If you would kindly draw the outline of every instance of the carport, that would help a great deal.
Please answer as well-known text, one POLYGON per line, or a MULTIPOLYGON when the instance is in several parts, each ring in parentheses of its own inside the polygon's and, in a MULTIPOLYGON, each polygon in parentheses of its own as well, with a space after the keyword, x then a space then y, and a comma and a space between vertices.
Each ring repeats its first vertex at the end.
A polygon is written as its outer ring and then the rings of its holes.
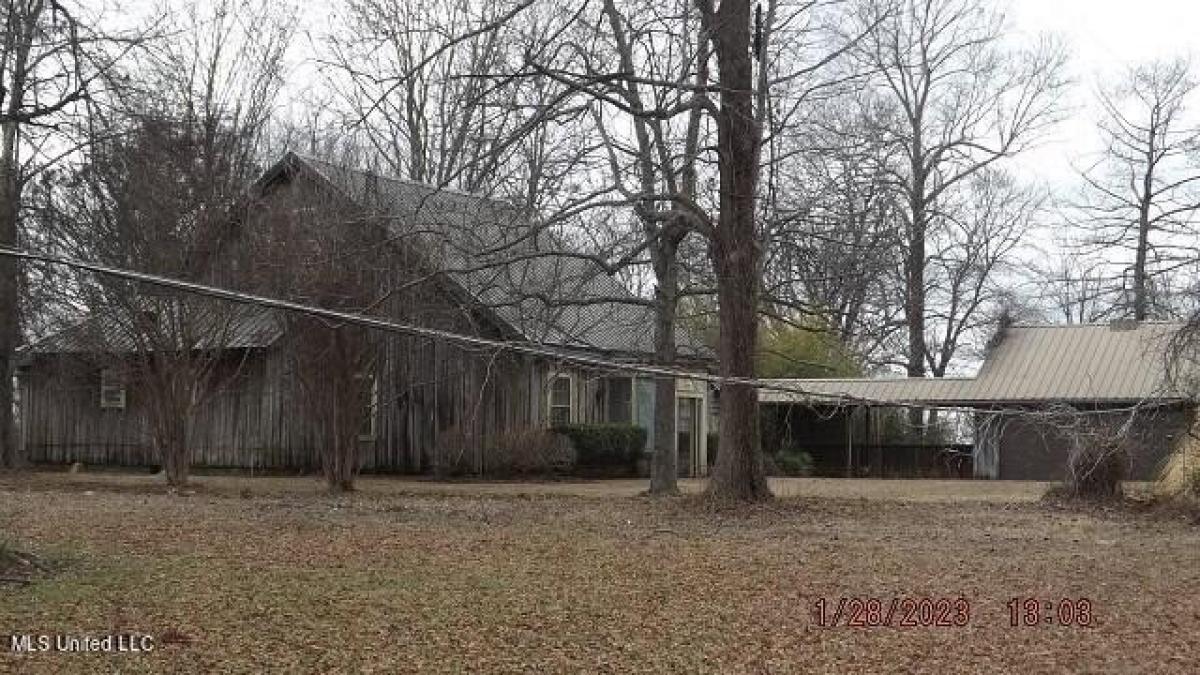
POLYGON ((1164 356, 1170 339, 1180 327, 1179 323, 1118 321, 1105 324, 1009 326, 993 340, 978 374, 972 378, 901 378, 779 379, 761 393, 765 448, 795 446, 811 453, 818 472, 824 475, 894 477, 971 475, 982 478, 1060 480, 1065 473, 1066 434, 1130 424, 1130 479, 1150 479, 1193 421, 1194 397, 1167 382, 1164 356), (925 421, 956 415, 960 426, 951 439, 907 423, 911 408, 923 409, 925 421), (959 456, 970 455, 971 471, 963 472, 959 456))

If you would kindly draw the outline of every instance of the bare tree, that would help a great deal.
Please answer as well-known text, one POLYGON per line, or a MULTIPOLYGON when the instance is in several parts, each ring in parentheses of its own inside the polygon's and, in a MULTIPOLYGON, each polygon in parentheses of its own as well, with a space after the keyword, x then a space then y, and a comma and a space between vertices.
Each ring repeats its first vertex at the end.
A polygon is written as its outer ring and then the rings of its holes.
POLYGON ((1195 213, 1200 207, 1200 165, 1197 161, 1197 143, 1200 139, 1200 128, 1187 118, 1189 100, 1197 85, 1189 61, 1179 59, 1149 63, 1131 68, 1117 84, 1101 88, 1098 96, 1103 116, 1098 125, 1105 144, 1102 157, 1081 174, 1085 185, 1079 226, 1087 230, 1082 243, 1091 250, 1124 251, 1133 259, 1123 261, 1122 279, 1127 295, 1119 303, 1132 319, 1141 320, 1170 312, 1165 298, 1155 296, 1155 282, 1168 283, 1164 277, 1194 259, 1195 213))
POLYGON ((1074 253, 1061 252, 1054 256, 1050 256, 1047 263, 1032 265, 1028 271, 1029 281, 1041 288, 1033 295, 1052 315, 1065 322, 1082 324, 1096 322, 1110 316, 1113 306, 1112 289, 1105 271, 1106 264, 1102 261, 1081 256, 1074 253))
MULTIPOLYGON (((667 97, 680 99, 680 84, 690 83, 694 91, 703 91, 708 83, 709 42, 692 7, 681 2, 679 33, 662 33, 658 8, 635 3, 621 11, 612 0, 606 0, 601 9, 618 72, 635 73, 635 63, 646 67, 668 83, 667 90, 633 78, 618 78, 609 85, 596 88, 601 94, 593 104, 594 119, 608 158, 611 178, 622 201, 632 207, 641 229, 639 240, 649 256, 654 280, 654 362, 665 367, 677 365, 677 325, 680 297, 680 247, 688 235, 707 226, 708 214, 697 202, 698 163, 704 118, 703 98, 694 97, 689 105, 679 105, 670 117, 652 113, 667 97), (632 127, 632 139, 627 143, 612 129, 625 123, 632 127), (603 102, 609 96, 617 103, 608 107, 603 102)), ((654 447, 650 481, 650 494, 677 493, 677 453, 675 447, 675 379, 667 377, 656 378, 654 425, 654 447)), ((608 70, 601 54, 589 54, 582 60, 585 77, 602 82, 608 70)))
POLYGON ((567 168, 574 167, 590 145, 578 143, 579 135, 555 135, 583 116, 583 109, 565 105, 572 92, 551 80, 520 77, 524 58, 550 50, 562 22, 556 11, 543 12, 526 1, 513 7, 477 6, 463 0, 443 0, 418 6, 398 0, 354 0, 342 24, 327 39, 330 56, 323 61, 345 127, 370 153, 370 160, 393 175, 436 186, 461 189, 475 194, 505 197, 518 203, 541 200, 567 168))
POLYGON ((928 313, 936 330, 928 331, 925 342, 926 365, 935 377, 944 377, 958 351, 973 334, 978 335, 990 324, 989 317, 1005 305, 1005 294, 1000 286, 1012 280, 1016 272, 1009 262, 1044 206, 1047 196, 1043 190, 1021 185, 1012 176, 992 167, 972 174, 954 204, 948 198, 943 200, 941 217, 946 220, 931 232, 926 294, 930 302, 928 313))
MULTIPOLYGON (((350 38, 334 38, 336 71, 350 77, 343 89, 350 115, 365 122, 360 129, 392 172, 439 186, 453 186, 484 194, 498 194, 524 209, 533 225, 488 247, 494 255, 473 260, 478 266, 499 267, 540 254, 560 257, 565 245, 575 250, 570 255, 594 262, 598 272, 636 276, 634 269, 648 264, 656 273, 655 297, 609 298, 658 307, 654 343, 658 363, 676 364, 677 249, 691 228, 690 214, 679 206, 695 193, 701 115, 698 108, 684 106, 667 117, 655 117, 664 94, 679 97, 678 82, 706 78, 707 41, 699 39, 697 13, 683 2, 685 34, 663 38, 663 17, 652 5, 603 3, 598 23, 588 24, 569 12, 480 12, 459 2, 446 2, 416 13, 395 2, 364 2, 353 6, 350 38), (623 78, 636 64, 670 75, 665 87, 623 78), (608 168, 609 184, 587 189, 590 155, 608 168), (640 234, 629 233, 618 213, 628 207, 640 222, 640 234), (370 35, 379 47, 364 51, 361 34, 370 35), (381 70, 404 75, 381 79, 366 73, 381 70), (507 16, 513 25, 497 25, 497 16, 507 16), (564 48, 555 40, 561 33, 569 36, 564 48), (671 119, 686 119, 682 128, 671 119), (615 78, 611 66, 621 64, 615 78)), ((652 467, 651 492, 675 492, 674 380, 660 377, 657 384, 656 451, 652 467)))
POLYGON ((818 124, 800 143, 797 160, 772 164, 774 186, 765 196, 768 228, 765 271, 767 294, 771 303, 818 318, 846 348, 872 363, 883 363, 891 354, 894 340, 903 323, 892 291, 894 270, 899 267, 898 206, 887 169, 893 148, 872 131, 865 112, 851 95, 838 99, 820 101, 811 113, 818 124))
MULTIPOLYGON (((908 376, 923 377, 931 360, 930 328, 942 347, 954 347, 929 311, 930 242, 937 228, 953 221, 943 216, 954 192, 965 189, 971 177, 1030 146, 1058 117, 1058 98, 1066 83, 1059 73, 1065 57, 1058 44, 1044 38, 1028 49, 1016 51, 1002 45, 1008 29, 1003 14, 981 0, 901 0, 896 12, 876 3, 864 3, 859 21, 878 25, 858 50, 859 58, 877 74, 880 104, 888 113, 878 117, 878 132, 896 146, 901 158, 891 169, 902 204, 904 312, 908 330, 906 365, 908 376)), ((932 353, 935 364, 944 358, 932 353)))
MULTIPOLYGON (((717 282, 721 322, 719 357, 722 375, 753 378, 758 314, 760 251, 755 217, 762 133, 755 92, 767 86, 766 70, 760 70, 757 82, 752 69, 751 35, 752 11, 749 2, 727 1, 718 5, 704 0, 664 18, 655 9, 634 18, 637 6, 620 9, 613 1, 603 3, 602 20, 609 31, 596 33, 612 44, 613 63, 598 65, 585 51, 581 72, 561 72, 538 66, 539 74, 557 78, 594 99, 601 109, 611 107, 632 127, 633 140, 626 147, 611 133, 604 133, 612 174, 624 202, 632 205, 641 225, 643 247, 649 252, 655 277, 655 360, 673 363, 679 294, 679 248, 689 232, 699 232, 707 240, 717 282), (706 151, 715 161, 720 184, 716 201, 708 206, 696 202, 702 124, 711 119, 716 152, 706 151), (709 85, 708 58, 715 57, 719 82, 709 85), (632 185, 624 183, 622 155, 630 158, 632 185), (719 91, 719 106, 709 95, 719 91)), ((715 494, 740 499, 757 499, 768 495, 759 443, 756 392, 752 386, 733 384, 723 386, 721 438, 714 483, 715 494)), ((675 488, 675 458, 672 446, 674 381, 662 378, 656 389, 655 453, 650 491, 671 493, 675 488)), ((771 2, 765 24, 760 17, 759 52, 767 47, 776 3, 771 2)), ((598 115, 600 130, 617 126, 598 115)))
MULTIPOLYGON (((765 23, 768 33, 753 34, 755 13, 749 0, 696 0, 703 26, 712 41, 718 70, 719 106, 715 113, 719 183, 719 213, 710 236, 710 251, 716 275, 720 323, 719 347, 720 373, 725 378, 754 378, 761 275, 761 248, 756 220, 763 134, 763 99, 756 100, 756 91, 765 98, 768 80, 760 65, 757 82, 754 71, 754 59, 769 43, 769 29, 775 4, 771 3, 765 23)), ((718 457, 711 488, 715 497, 754 501, 769 497, 760 440, 757 391, 752 385, 728 383, 721 391, 722 416, 718 457)))
MULTIPOLYGON (((378 219, 362 218, 337 207, 341 203, 322 190, 296 192, 291 200, 252 214, 233 247, 247 269, 254 270, 242 281, 250 288, 279 298, 322 308, 355 313, 372 313, 388 295, 389 264, 384 223, 378 219)), ((287 359, 286 395, 291 410, 305 415, 310 422, 299 426, 309 436, 295 440, 317 451, 328 489, 332 492, 351 491, 361 466, 360 437, 376 415, 378 391, 376 381, 382 334, 361 326, 342 324, 306 315, 285 312, 278 317, 283 329, 282 347, 287 359)))
MULTIPOLYGON (((272 18, 268 4, 226 0, 212 6, 210 15, 192 14, 171 39, 148 51, 133 87, 91 111, 92 139, 77 170, 61 193, 49 237, 53 246, 76 257, 155 274, 231 284, 233 272, 220 259, 222 244, 246 187, 259 170, 256 151, 281 82, 282 59, 292 27, 272 18)), ((114 278, 82 279, 63 290, 90 315, 81 328, 96 350, 123 365, 143 388, 154 442, 169 483, 180 486, 187 481, 197 416, 221 385, 237 376, 237 359, 230 363, 229 343, 254 318, 234 306, 209 299, 155 290, 114 278)))
MULTIPOLYGON (((604 68, 588 61, 574 71, 534 65, 535 73, 565 82, 603 107, 616 111, 631 130, 632 139, 623 144, 610 133, 604 145, 618 157, 626 157, 634 179, 618 187, 622 201, 633 206, 642 226, 642 249, 648 250, 655 268, 658 320, 656 343, 665 347, 673 316, 672 279, 676 274, 671 256, 687 246, 686 234, 694 232, 707 244, 711 271, 697 270, 715 280, 721 326, 718 341, 721 373, 734 382, 723 385, 721 439, 713 485, 714 494, 737 499, 759 499, 768 495, 759 443, 755 387, 736 380, 753 378, 762 268, 758 204, 764 130, 772 85, 809 79, 815 70, 842 53, 844 46, 821 44, 813 63, 785 61, 774 41, 777 28, 812 8, 808 3, 786 7, 774 1, 756 10, 747 2, 695 1, 698 25, 693 33, 695 14, 686 10, 664 14, 657 8, 634 29, 637 5, 604 4, 600 18, 609 30, 585 34, 581 42, 589 45, 594 34, 611 43, 614 56, 604 68), (710 82, 708 61, 711 57, 717 68, 716 82, 710 82)), ((712 287, 680 290, 676 295, 713 291, 712 287)), ((659 474, 665 482, 670 460, 663 460, 659 474)), ((612 162, 614 176, 620 176, 621 161, 612 162)), ((621 127, 605 118, 603 128, 621 127)))
MULTIPOLYGON (((77 3, 54 0, 5 0, 0 3, 0 227, 0 246, 14 247, 19 241, 25 187, 44 168, 55 163, 75 147, 75 142, 62 134, 93 90, 101 86, 118 58, 141 41, 140 35, 106 35, 96 28, 97 18, 77 3)), ((0 260, 0 467, 14 467, 22 462, 13 434, 12 395, 13 353, 21 338, 20 291, 23 282, 15 260, 0 260)))
MULTIPOLYGON (((701 2, 668 14, 637 4, 604 3, 594 23, 586 8, 524 23, 538 39, 523 42, 517 71, 500 54, 508 53, 509 43, 487 35, 518 18, 536 17, 525 3, 483 14, 448 4, 461 19, 452 31, 443 26, 428 31, 440 37, 425 44, 417 34, 424 18, 398 13, 384 3, 364 6, 375 25, 389 25, 376 42, 389 61, 381 68, 354 67, 349 39, 334 64, 358 79, 350 90, 363 119, 375 115, 385 119, 379 145, 401 160, 408 173, 426 161, 429 137, 467 140, 436 145, 440 149, 470 148, 478 139, 515 138, 501 122, 508 112, 494 100, 514 80, 557 83, 559 92, 538 110, 548 110, 571 97, 584 96, 609 136, 600 138, 616 188, 604 187, 574 200, 565 213, 581 214, 583 209, 633 207, 642 241, 628 245, 623 256, 603 252, 588 257, 611 274, 647 256, 663 277, 655 280, 660 295, 672 296, 670 248, 684 245, 687 232, 699 232, 709 248, 722 320, 720 343, 722 372, 734 380, 752 377, 761 269, 761 246, 757 206, 763 130, 773 85, 803 80, 845 50, 835 45, 801 66, 781 65, 773 41, 775 28, 813 8, 803 2, 784 12, 776 1, 756 12, 749 2, 701 2), (439 78, 421 72, 459 53, 453 77, 439 78), (449 116, 428 105, 446 95, 449 116), (709 83, 708 59, 717 64, 717 81, 709 83), (712 193, 699 188, 711 176, 712 193), (476 41, 499 49, 475 50, 476 41), (470 124, 453 114, 466 110, 470 124), (375 79, 371 72, 398 73, 375 79), (473 134, 478 127, 493 135, 473 134), (447 135, 437 129, 462 130, 447 135)), ((714 491, 732 497, 753 499, 767 495, 758 445, 756 399, 753 386, 736 382, 722 388, 723 436, 714 491)), ((462 167, 502 166, 503 141, 459 158, 443 156, 460 167, 422 180, 472 187, 454 177, 477 176, 462 167)), ((674 312, 660 315, 656 341, 664 347, 674 312)), ((526 116, 516 130, 543 124, 546 116, 526 116)), ((670 489, 665 458, 655 484, 670 489)), ((556 213, 548 222, 564 222, 566 218, 556 213)))

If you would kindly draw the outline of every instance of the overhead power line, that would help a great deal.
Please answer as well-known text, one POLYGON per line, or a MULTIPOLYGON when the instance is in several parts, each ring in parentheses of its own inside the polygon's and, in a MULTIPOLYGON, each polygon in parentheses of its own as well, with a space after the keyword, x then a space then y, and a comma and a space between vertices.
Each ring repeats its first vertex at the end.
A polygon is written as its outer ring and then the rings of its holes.
MULTIPOLYGON (((325 308, 153 274, 115 267, 94 262, 0 246, 0 256, 85 270, 90 272, 244 304, 304 314, 385 331, 541 357, 585 367, 697 381, 718 385, 740 385, 804 396, 815 402, 843 405, 860 405, 931 410, 962 411, 962 407, 889 401, 843 394, 817 393, 797 386, 756 378, 730 377, 647 364, 623 362, 575 352, 567 348, 554 348, 538 342, 497 340, 398 322, 378 317, 325 308)), ((1029 415, 1028 410, 998 408, 985 411, 994 415, 1029 415)), ((1132 411, 1147 407, 1146 402, 1128 408, 1132 411)), ((1090 414, 1098 411, 1079 411, 1081 415, 1090 414)), ((1109 409, 1108 413, 1121 411, 1109 409)))

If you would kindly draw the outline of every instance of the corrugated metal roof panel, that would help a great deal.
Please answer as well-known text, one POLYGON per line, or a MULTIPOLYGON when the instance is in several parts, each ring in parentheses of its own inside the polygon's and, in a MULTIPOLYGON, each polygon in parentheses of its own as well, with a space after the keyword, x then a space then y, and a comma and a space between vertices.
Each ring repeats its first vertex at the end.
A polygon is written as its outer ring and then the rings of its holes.
POLYGON ((760 401, 769 403, 778 402, 832 402, 860 400, 899 403, 951 404, 960 400, 974 380, 966 378, 889 378, 884 379, 846 378, 842 379, 771 379, 772 387, 760 391, 760 401))
MULTIPOLYGON (((139 339, 134 333, 135 328, 123 314, 106 314, 83 319, 58 332, 23 347, 22 351, 33 353, 79 353, 100 352, 125 353, 137 351, 140 345, 155 342, 154 338, 139 339)), ((282 334, 282 327, 272 310, 251 306, 238 306, 213 318, 211 326, 195 331, 199 334, 191 349, 211 349, 217 346, 224 349, 241 349, 270 347, 282 334)), ((161 338, 172 335, 169 328, 163 328, 161 338)))
POLYGON ((1167 322, 1143 322, 1132 327, 1104 324, 1016 326, 1009 328, 1003 340, 988 355, 976 378, 837 379, 833 380, 773 380, 779 386, 793 391, 765 390, 759 395, 763 402, 817 402, 843 396, 851 400, 856 399, 889 403, 910 403, 934 405, 974 405, 1053 402, 1104 403, 1186 399, 1187 395, 1171 390, 1167 382, 1165 358, 1167 344, 1183 324, 1167 322))
POLYGON ((1016 326, 1009 329, 1005 337, 988 356, 970 391, 980 400, 1029 401, 1061 400, 1072 401, 1130 401, 1159 398, 1179 398, 1179 394, 1169 391, 1165 376, 1165 355, 1168 342, 1182 324, 1169 322, 1143 322, 1132 328, 1115 328, 1108 324, 1016 326))

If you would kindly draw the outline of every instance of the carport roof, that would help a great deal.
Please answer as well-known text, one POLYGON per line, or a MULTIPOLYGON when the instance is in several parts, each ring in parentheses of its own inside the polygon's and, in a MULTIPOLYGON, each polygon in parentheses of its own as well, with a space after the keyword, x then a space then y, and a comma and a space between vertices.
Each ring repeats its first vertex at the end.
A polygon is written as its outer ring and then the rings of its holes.
POLYGON ((1022 325, 1009 327, 989 353, 976 378, 928 378, 773 380, 777 386, 793 390, 765 389, 759 396, 764 403, 802 402, 806 403, 835 402, 838 398, 882 403, 963 406, 984 406, 994 404, 1096 403, 1100 404, 1189 400, 1190 396, 1171 387, 1166 378, 1165 356, 1168 343, 1183 324, 1172 322, 1119 322, 1104 324, 1058 325, 1022 325))

